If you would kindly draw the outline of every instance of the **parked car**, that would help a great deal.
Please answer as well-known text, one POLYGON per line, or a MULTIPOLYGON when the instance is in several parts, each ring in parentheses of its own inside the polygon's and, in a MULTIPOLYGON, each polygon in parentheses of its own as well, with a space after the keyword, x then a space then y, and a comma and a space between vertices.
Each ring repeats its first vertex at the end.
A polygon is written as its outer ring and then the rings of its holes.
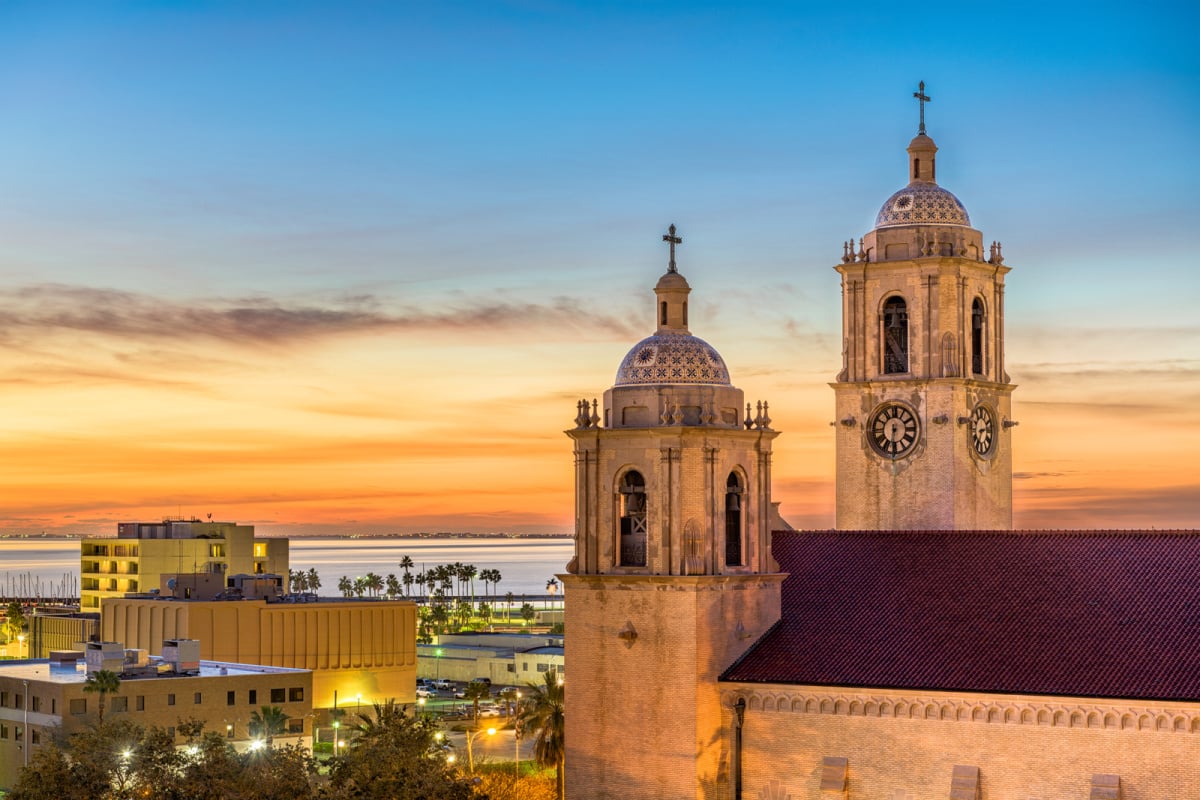
POLYGON ((433 682, 433 685, 436 690, 452 690, 454 687, 454 682, 446 679, 438 679, 433 682))
POLYGON ((487 677, 477 677, 470 682, 477 683, 481 683, 486 685, 490 687, 492 683, 491 679, 487 677))
POLYGON ((416 696, 419 698, 428 698, 436 696, 436 692, 432 689, 424 686, 419 686, 416 690, 416 696))

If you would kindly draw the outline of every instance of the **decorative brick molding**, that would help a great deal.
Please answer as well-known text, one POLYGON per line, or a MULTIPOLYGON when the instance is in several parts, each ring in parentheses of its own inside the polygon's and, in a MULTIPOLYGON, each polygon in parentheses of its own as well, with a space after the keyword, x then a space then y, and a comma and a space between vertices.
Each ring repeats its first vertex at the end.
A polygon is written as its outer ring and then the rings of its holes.
POLYGON ((844 691, 821 692, 809 687, 791 689, 781 686, 773 690, 757 685, 724 684, 722 692, 724 705, 730 705, 745 697, 749 712, 764 712, 937 720, 987 724, 1166 732, 1200 735, 1200 703, 1148 705, 1145 701, 1121 705, 1118 701, 1076 702, 1055 701, 1032 696, 971 696, 929 693, 875 693, 844 691))

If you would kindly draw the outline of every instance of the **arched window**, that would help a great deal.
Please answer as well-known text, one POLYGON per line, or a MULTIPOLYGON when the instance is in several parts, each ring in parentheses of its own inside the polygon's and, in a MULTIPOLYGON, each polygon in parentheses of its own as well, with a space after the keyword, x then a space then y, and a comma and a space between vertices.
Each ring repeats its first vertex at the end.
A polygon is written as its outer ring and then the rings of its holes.
POLYGON ((915 180, 920 177, 920 158, 914 158, 913 163, 913 168, 912 179, 915 180))
POLYGON ((683 302, 682 309, 683 314, 682 323, 686 327, 688 323, 688 305, 686 301, 683 302))
POLYGON ((620 486, 620 513, 619 552, 620 566, 629 566, 642 567, 646 566, 646 550, 647 526, 645 480, 639 472, 631 470, 623 476, 620 486))
POLYGON ((984 353, 985 334, 986 326, 985 314, 982 301, 978 298, 973 301, 972 308, 971 336, 972 348, 972 370, 974 374, 981 375, 985 374, 986 368, 984 353))
POLYGON ((731 473, 727 480, 725 498, 725 566, 743 566, 742 533, 742 505, 743 488, 737 473, 731 473))
POLYGON ((660 325, 667 326, 668 318, 668 303, 664 301, 660 303, 660 325))
POLYGON ((908 323, 906 305, 901 297, 890 297, 885 303, 883 310, 883 373, 888 374, 900 374, 909 372, 908 323))

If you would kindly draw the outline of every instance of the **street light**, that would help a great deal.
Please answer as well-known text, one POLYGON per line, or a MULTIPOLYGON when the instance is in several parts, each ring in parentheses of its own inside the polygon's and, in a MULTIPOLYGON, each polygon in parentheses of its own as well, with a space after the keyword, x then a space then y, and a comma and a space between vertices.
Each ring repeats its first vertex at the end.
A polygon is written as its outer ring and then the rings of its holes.
POLYGON ((21 634, 17 636, 19 644, 18 658, 24 658, 24 648, 25 636, 21 634))
POLYGON ((522 696, 520 690, 516 690, 515 695, 515 701, 512 714, 512 718, 514 735, 514 748, 516 768, 516 773, 519 778, 520 773, 519 768, 519 741, 521 730, 519 714, 520 714, 520 705, 522 696))
POLYGON ((475 739, 484 734, 491 736, 495 735, 496 731, 496 727, 490 727, 485 730, 480 730, 468 735, 467 740, 468 761, 470 774, 474 775, 473 756, 472 746, 475 739))

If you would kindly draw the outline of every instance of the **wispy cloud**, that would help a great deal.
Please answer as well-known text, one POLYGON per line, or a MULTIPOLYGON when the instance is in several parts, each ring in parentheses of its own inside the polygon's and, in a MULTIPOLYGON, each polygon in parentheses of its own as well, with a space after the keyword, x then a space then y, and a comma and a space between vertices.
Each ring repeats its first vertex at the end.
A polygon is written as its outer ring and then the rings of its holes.
POLYGON ((511 302, 489 298, 470 298, 436 309, 392 305, 385 297, 370 295, 341 296, 315 301, 290 300, 261 296, 238 298, 211 298, 183 301, 112 289, 44 283, 0 292, 0 341, 11 343, 36 340, 47 335, 72 332, 133 341, 207 339, 248 345, 279 345, 350 333, 393 330, 464 331, 584 331, 628 338, 636 333, 624 320, 613 315, 593 311, 574 298, 561 297, 542 302, 511 302))

